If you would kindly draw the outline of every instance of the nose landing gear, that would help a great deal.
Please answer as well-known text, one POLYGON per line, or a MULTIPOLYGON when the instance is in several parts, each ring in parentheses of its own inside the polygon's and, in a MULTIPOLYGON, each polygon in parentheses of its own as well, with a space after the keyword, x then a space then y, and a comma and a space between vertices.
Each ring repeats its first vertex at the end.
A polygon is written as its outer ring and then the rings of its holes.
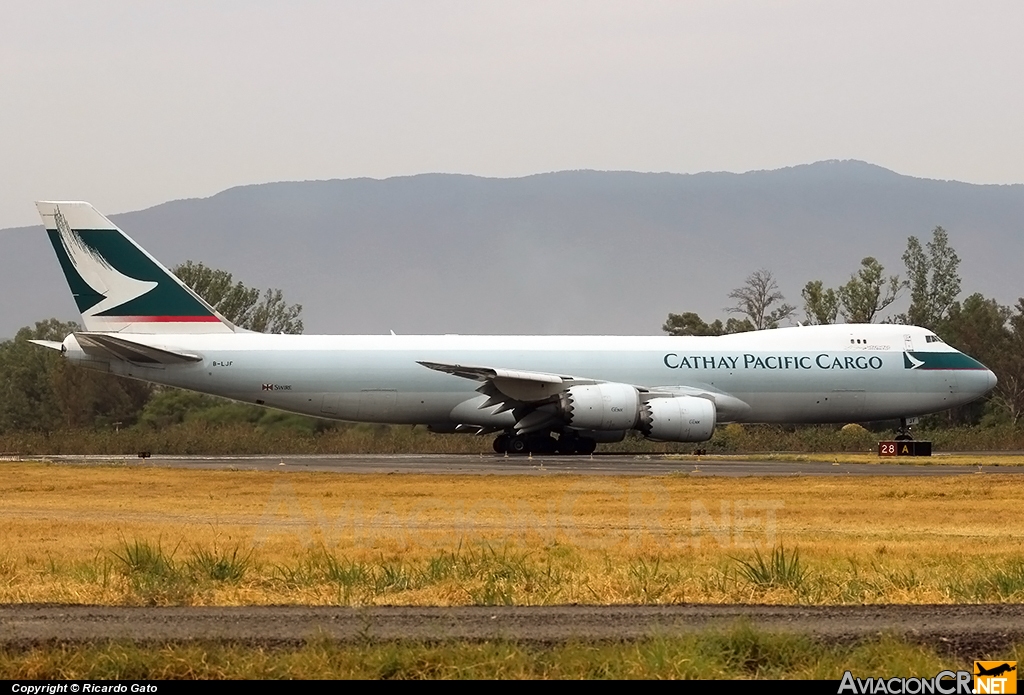
POLYGON ((895 432, 897 432, 894 438, 895 441, 913 441, 914 437, 911 433, 911 429, 906 418, 900 418, 900 425, 895 432))

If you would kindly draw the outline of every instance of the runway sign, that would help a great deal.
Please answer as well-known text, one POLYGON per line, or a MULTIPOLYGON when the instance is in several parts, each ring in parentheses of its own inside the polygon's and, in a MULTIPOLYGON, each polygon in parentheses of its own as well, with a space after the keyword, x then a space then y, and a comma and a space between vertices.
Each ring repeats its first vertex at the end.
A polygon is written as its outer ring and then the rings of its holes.
POLYGON ((929 441, 922 441, 912 440, 910 441, 887 441, 879 442, 878 449, 878 455, 882 457, 905 456, 923 456, 930 457, 932 454, 932 443, 929 441))

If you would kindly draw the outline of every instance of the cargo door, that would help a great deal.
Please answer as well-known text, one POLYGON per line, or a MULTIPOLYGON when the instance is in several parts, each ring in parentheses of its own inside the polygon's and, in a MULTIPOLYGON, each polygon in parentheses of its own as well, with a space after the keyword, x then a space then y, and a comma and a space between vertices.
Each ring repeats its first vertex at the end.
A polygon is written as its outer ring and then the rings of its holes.
POLYGON ((331 416, 338 416, 340 409, 340 394, 329 394, 324 394, 321 407, 321 413, 331 416))
POLYGON ((397 389, 367 389, 360 392, 357 419, 364 422, 390 422, 396 412, 397 398, 397 389))
POLYGON ((828 400, 826 409, 832 421, 850 423, 859 421, 865 410, 866 394, 865 390, 833 390, 826 396, 828 400))

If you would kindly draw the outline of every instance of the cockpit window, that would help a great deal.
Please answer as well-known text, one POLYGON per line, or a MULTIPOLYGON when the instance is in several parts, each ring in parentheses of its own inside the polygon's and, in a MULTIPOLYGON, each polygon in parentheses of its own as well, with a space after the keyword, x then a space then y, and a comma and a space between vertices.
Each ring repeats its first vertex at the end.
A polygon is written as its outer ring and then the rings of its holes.
POLYGON ((926 343, 941 343, 943 342, 938 336, 934 335, 925 335, 926 343))

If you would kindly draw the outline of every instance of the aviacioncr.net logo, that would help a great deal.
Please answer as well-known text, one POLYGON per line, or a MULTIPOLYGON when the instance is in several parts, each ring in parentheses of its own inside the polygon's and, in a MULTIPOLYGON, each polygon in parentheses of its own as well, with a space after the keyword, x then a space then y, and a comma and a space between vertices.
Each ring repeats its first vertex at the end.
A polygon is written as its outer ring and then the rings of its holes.
POLYGON ((859 678, 854 677, 851 671, 845 671, 838 692, 839 694, 850 693, 857 695, 873 695, 881 693, 896 695, 969 695, 975 692, 972 686, 972 673, 968 671, 953 671, 945 670, 930 678, 881 677, 859 678))

